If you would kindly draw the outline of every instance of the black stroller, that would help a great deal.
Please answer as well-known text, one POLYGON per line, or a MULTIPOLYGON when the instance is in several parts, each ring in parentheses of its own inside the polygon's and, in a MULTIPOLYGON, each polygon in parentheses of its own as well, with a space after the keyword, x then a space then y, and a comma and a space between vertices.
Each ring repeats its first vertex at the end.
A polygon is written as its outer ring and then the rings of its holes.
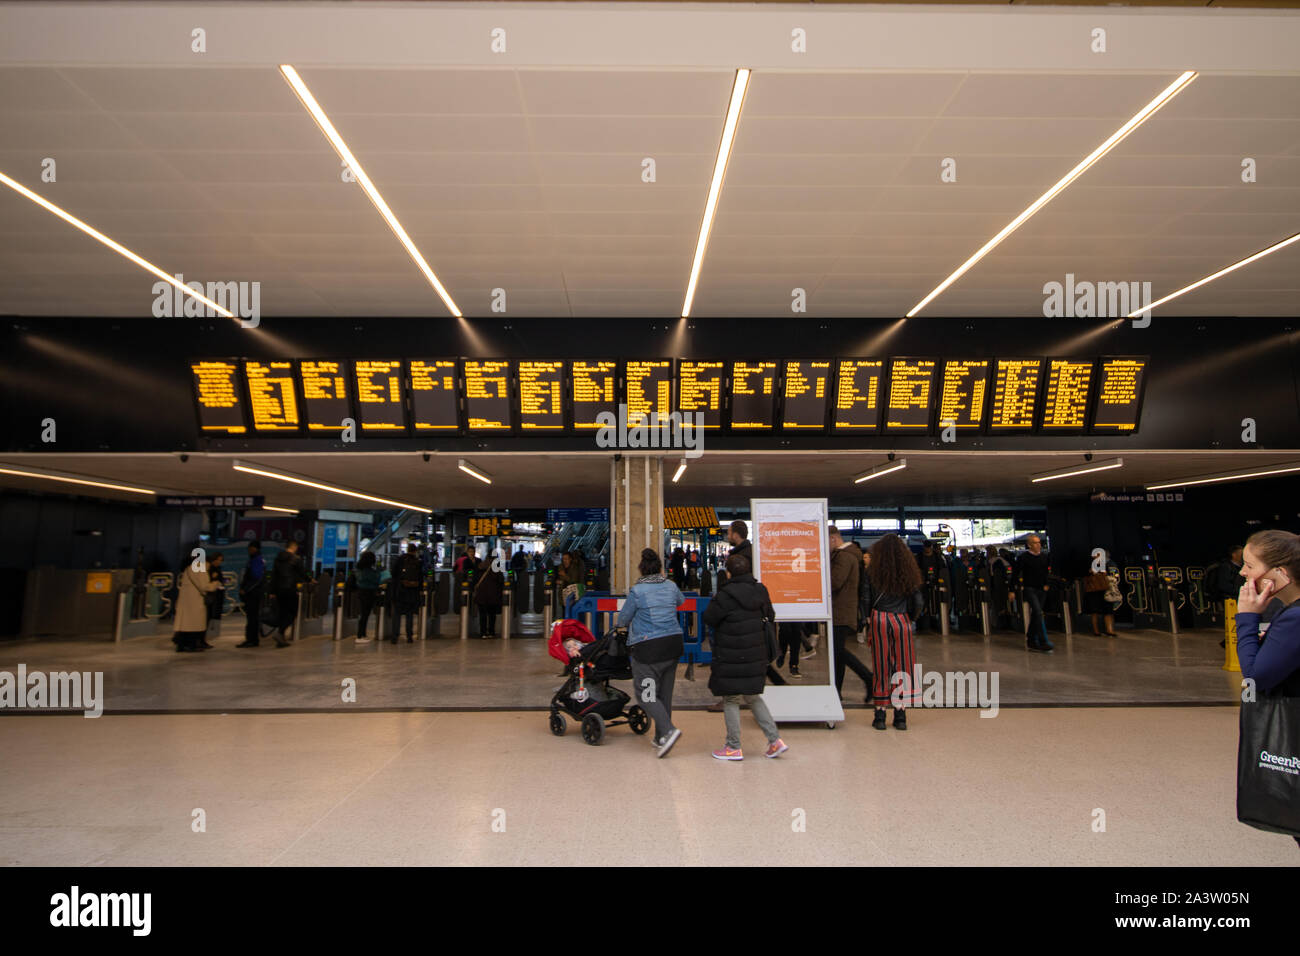
POLYGON ((630 663, 626 653, 624 629, 617 629, 597 640, 581 622, 565 619, 556 622, 547 647, 551 655, 565 663, 566 683, 553 695, 550 705, 550 731, 557 736, 565 735, 567 727, 565 716, 580 722, 582 740, 593 746, 602 743, 606 727, 627 724, 638 736, 649 732, 651 719, 644 709, 637 705, 628 706, 631 696, 608 682, 612 680, 632 680, 630 663), (578 641, 582 648, 572 656, 565 647, 565 641, 578 641))

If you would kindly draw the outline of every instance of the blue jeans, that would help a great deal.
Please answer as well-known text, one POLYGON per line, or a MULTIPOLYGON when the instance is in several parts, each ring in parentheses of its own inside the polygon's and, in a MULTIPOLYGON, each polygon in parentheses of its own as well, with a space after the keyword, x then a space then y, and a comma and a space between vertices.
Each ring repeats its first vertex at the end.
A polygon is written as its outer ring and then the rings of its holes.
POLYGON ((1048 638, 1043 608, 1046 592, 1041 589, 1025 587, 1024 592, 1024 598, 1030 609, 1030 617, 1026 634, 1029 645, 1036 647, 1049 647, 1053 646, 1048 638))

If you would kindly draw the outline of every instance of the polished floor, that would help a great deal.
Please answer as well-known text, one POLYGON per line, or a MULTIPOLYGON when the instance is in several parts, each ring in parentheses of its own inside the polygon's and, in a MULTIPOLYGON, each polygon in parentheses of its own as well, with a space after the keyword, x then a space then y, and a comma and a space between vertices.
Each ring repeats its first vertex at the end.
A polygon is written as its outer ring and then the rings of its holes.
POLYGON ((1234 814, 1236 711, 1227 707, 1006 709, 990 720, 968 710, 914 711, 909 731, 873 731, 860 710, 835 730, 804 724, 781 729, 791 750, 777 761, 761 758, 761 736, 747 714, 743 722, 744 762, 726 764, 708 756, 722 741, 722 717, 695 710, 678 714, 684 737, 668 758, 656 760, 647 740, 615 727, 599 747, 587 746, 574 731, 554 738, 541 712, 415 713, 74 716, 11 716, 0 719, 0 863, 8 865, 584 865, 588 866, 757 864, 900 866, 925 865, 1298 865, 1300 852, 1293 840, 1240 825, 1234 814), (195 810, 202 810, 203 832, 194 831, 195 810))
MULTIPOLYGON (((103 671, 107 713, 176 712, 232 712, 253 710, 466 709, 544 708, 563 678, 541 639, 516 637, 508 641, 441 637, 411 644, 336 642, 325 636, 305 637, 284 650, 265 640, 257 649, 240 649, 242 618, 227 619, 213 649, 199 654, 175 654, 167 632, 121 642, 68 639, 0 642, 0 670, 14 671, 20 662, 30 670, 103 671), (347 677, 356 681, 357 703, 343 703, 340 688, 347 677)), ((924 671, 997 672, 1001 706, 1167 704, 1233 704, 1239 691, 1239 675, 1224 671, 1220 633, 1193 630, 1180 635, 1120 628, 1118 638, 1052 634, 1058 648, 1051 656, 1027 653, 1022 636, 1006 631, 986 639, 978 634, 920 635, 917 656, 924 671)), ((675 699, 684 707, 705 706, 715 699, 707 689, 708 668, 696 667, 692 673, 680 666, 675 699)), ((825 648, 803 665, 804 683, 827 682, 825 648)), ((859 706, 866 688, 850 672, 843 691, 846 706, 859 706)), ((455 634, 454 618, 445 618, 442 633, 455 634)), ((868 660, 867 648, 851 642, 849 649, 868 660)))

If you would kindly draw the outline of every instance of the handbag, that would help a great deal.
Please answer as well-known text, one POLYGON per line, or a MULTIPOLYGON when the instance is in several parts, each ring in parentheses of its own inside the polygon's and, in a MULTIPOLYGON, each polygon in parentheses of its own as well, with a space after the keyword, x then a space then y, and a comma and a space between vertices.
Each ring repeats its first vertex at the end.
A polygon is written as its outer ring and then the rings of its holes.
POLYGON ((1104 592, 1108 590, 1110 586, 1110 577, 1104 572, 1091 572, 1084 580, 1084 591, 1090 593, 1104 592))
POLYGON ((1237 776, 1237 820, 1258 829, 1300 837, 1300 698, 1265 694, 1255 701, 1242 702, 1239 721, 1240 728, 1237 776))
POLYGON ((775 661, 779 654, 779 648, 777 638, 777 625, 774 618, 763 616, 762 621, 766 655, 768 664, 775 661))

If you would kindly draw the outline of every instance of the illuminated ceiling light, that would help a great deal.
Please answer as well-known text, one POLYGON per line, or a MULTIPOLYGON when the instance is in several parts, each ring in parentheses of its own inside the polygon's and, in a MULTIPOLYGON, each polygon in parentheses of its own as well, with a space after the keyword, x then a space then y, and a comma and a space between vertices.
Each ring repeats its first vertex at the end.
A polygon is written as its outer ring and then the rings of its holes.
POLYGON ((1063 190, 1192 82, 1198 75, 1196 71, 1188 70, 1181 75, 1073 169, 1005 227, 907 313, 906 317, 911 318, 983 258, 1012 233, 1063 190))
POLYGON ((698 239, 687 290, 681 314, 682 319, 689 317, 722 185, 734 142, 735 135, 744 98, 750 75, 750 69, 740 68, 736 73, 733 89, 698 239))
POLYGON ((338 154, 352 172, 357 181, 412 259, 441 298, 454 317, 463 317, 455 303, 393 213, 295 69, 291 65, 283 64, 278 68, 338 154))
POLYGON ((907 459, 900 459, 896 461, 891 461, 875 467, 864 473, 854 478, 854 483, 859 484, 905 468, 907 467, 907 459))
POLYGON ((293 483, 349 497, 431 514, 431 509, 421 506, 370 495, 353 490, 319 482, 284 472, 269 469, 264 466, 248 464, 235 459, 232 465, 235 470, 293 483))
POLYGON ((6 474, 102 488, 152 496, 158 493, 154 490, 125 485, 117 483, 99 480, 92 480, 87 478, 35 468, 29 468, 5 464, 0 466, 0 474, 6 474))
POLYGON ((263 505, 261 510, 286 513, 291 514, 298 514, 300 510, 291 508, 267 505, 263 505))
POLYGON ((1300 233, 1297 233, 1271 246, 1198 281, 1172 293, 1147 306, 1141 310, 1130 313, 1126 318, 1135 318, 1161 305, 1220 277, 1245 266, 1261 258, 1300 240, 1300 233))
POLYGON ((201 293, 179 281, 156 266, 69 213, 0 172, 0 182, 8 186, 104 245, 186 294, 200 301, 217 314, 227 318, 236 319, 235 315, 201 293))
POLYGON ((1241 480, 1296 472, 1300 471, 1300 462, 1292 462, 1247 470, 1237 471, 1168 482, 1146 486, 1146 490, 1153 491, 1230 481, 1241 480))
POLYGON ((485 472, 475 467, 463 459, 458 459, 458 468, 462 471, 483 482, 488 484, 492 484, 491 476, 485 472))
POLYGON ((1029 479, 1034 483, 1047 481, 1122 467, 1123 463, 1122 457, 1090 462, 1080 465, 1074 465, 1051 471, 1035 474, 1029 479))
POLYGON ((685 471, 687 468, 687 459, 681 459, 673 477, 671 478, 672 483, 676 483, 685 471))

